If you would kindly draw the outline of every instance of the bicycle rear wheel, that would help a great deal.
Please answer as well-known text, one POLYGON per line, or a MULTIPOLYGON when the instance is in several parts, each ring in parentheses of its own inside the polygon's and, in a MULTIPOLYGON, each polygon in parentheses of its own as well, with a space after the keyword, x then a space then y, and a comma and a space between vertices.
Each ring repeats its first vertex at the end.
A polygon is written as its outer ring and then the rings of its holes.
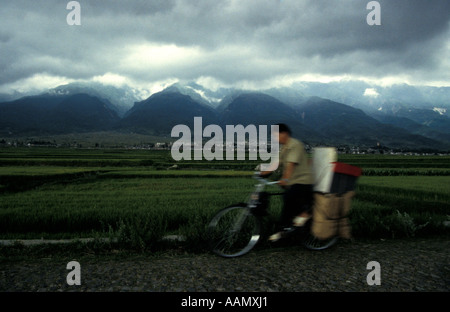
POLYGON ((326 239, 320 239, 309 233, 307 234, 306 234, 302 242, 305 247, 311 250, 323 250, 328 248, 332 246, 338 241, 338 237, 336 236, 326 239))
POLYGON ((318 238, 312 234, 311 229, 312 224, 312 220, 309 220, 305 226, 303 230, 303 234, 302 243, 307 249, 314 250, 323 250, 329 248, 334 245, 335 245, 338 240, 338 236, 333 236, 329 238, 325 239, 322 239, 318 238))
POLYGON ((231 206, 221 210, 213 217, 208 226, 208 238, 211 250, 218 255, 229 258, 243 255, 250 251, 258 242, 261 236, 261 222, 259 218, 251 213, 250 209, 245 206, 231 206))

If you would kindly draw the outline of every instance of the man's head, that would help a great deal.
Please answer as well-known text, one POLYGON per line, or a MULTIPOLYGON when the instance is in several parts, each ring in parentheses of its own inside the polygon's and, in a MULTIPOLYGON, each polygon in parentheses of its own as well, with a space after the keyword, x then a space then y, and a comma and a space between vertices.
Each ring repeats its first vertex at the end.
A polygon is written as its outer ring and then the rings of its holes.
POLYGON ((286 144, 291 135, 291 131, 289 127, 285 124, 281 123, 277 124, 277 125, 279 129, 278 132, 278 139, 280 144, 286 144))

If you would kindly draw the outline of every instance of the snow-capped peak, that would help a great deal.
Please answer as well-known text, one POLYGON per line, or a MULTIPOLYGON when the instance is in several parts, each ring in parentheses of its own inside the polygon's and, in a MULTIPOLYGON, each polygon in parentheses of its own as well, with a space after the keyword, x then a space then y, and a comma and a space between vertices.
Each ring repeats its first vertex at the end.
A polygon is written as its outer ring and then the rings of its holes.
POLYGON ((433 111, 439 113, 441 115, 445 115, 447 110, 448 109, 443 108, 439 108, 435 107, 434 106, 433 111))

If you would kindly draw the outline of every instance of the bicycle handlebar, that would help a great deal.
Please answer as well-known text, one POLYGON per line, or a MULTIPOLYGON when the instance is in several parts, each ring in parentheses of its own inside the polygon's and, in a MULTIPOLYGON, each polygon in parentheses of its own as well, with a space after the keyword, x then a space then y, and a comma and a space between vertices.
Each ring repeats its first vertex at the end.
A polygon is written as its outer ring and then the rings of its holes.
POLYGON ((268 180, 264 178, 259 175, 259 172, 254 172, 254 174, 253 178, 257 180, 263 184, 266 185, 274 185, 279 183, 279 181, 268 181, 268 180))

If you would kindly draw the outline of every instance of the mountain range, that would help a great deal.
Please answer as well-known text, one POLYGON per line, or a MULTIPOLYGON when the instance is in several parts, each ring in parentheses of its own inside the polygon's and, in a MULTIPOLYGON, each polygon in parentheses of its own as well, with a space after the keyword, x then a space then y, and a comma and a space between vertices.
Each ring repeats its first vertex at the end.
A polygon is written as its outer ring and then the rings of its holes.
POLYGON ((102 131, 124 131, 162 136, 170 136, 171 129, 178 124, 184 124, 192 128, 195 116, 203 116, 203 126, 209 124, 230 125, 243 124, 268 125, 281 122, 288 124, 293 129, 293 135, 307 143, 315 145, 350 145, 370 147, 378 145, 400 149, 417 149, 450 150, 450 119, 448 113, 449 108, 450 88, 420 87, 401 85, 386 87, 373 87, 363 82, 309 83, 305 82, 286 87, 257 90, 242 90, 231 88, 220 88, 212 90, 195 83, 175 84, 144 99, 142 91, 128 87, 113 87, 100 84, 75 83, 57 87, 41 94, 12 98, 3 96, 4 101, 0 103, 0 136, 7 137, 26 135, 45 135, 102 131))

